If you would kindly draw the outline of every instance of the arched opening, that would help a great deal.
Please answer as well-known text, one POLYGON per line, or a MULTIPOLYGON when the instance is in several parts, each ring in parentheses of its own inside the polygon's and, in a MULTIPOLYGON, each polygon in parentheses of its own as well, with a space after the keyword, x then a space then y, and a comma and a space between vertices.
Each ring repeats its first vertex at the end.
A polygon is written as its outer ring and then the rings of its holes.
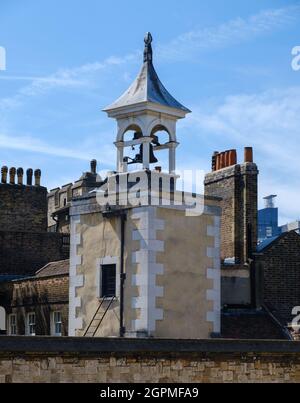
MULTIPOLYGON (((142 131, 141 129, 137 124, 133 124, 128 127, 125 131, 123 135, 123 141, 126 142, 130 142, 136 140, 142 136, 142 131)), ((135 160, 140 153, 140 146, 136 145, 135 146, 127 147, 124 150, 124 158, 126 158, 131 162, 135 160)), ((134 164, 132 163, 128 165, 128 171, 133 171, 138 169, 138 163, 134 164)))
POLYGON ((152 129, 151 134, 151 136, 155 136, 158 137, 159 143, 162 145, 169 143, 171 140, 171 136, 168 130, 165 126, 161 125, 157 125, 152 129))
POLYGON ((157 145, 160 148, 156 151, 154 146, 153 152, 158 160, 157 166, 161 167, 163 172, 167 172, 169 169, 169 150, 170 149, 161 147, 167 145, 172 141, 171 136, 168 129, 164 126, 159 124, 155 126, 154 126, 151 132, 151 136, 153 136, 157 145))
POLYGON ((0 334, 6 334, 6 312, 4 308, 0 306, 0 334))
POLYGON ((132 141, 134 138, 135 133, 143 133, 143 132, 140 126, 136 124, 132 124, 124 131, 123 136, 123 142, 132 141))

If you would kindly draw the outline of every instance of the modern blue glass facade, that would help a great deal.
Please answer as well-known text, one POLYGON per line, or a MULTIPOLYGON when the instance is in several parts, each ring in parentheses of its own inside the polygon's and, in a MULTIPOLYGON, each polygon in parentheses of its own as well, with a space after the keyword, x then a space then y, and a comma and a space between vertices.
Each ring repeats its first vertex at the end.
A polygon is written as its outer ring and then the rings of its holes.
POLYGON ((266 208, 258 211, 258 241, 261 242, 268 238, 272 238, 278 236, 281 232, 278 226, 278 208, 273 207, 275 208, 266 208))

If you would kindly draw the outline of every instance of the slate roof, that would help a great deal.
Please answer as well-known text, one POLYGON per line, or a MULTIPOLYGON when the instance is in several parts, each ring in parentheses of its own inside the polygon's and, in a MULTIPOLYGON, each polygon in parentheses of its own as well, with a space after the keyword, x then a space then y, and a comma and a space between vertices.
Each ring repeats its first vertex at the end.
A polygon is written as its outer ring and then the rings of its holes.
POLYGON ((257 252, 261 252, 266 248, 272 244, 274 242, 281 236, 279 235, 274 237, 268 238, 266 239, 257 246, 257 252))
POLYGON ((231 310, 222 313, 221 323, 222 323, 221 337, 225 339, 231 339, 264 340, 284 340, 288 338, 282 329, 272 318, 266 311, 244 310, 239 311, 237 310, 231 310))
POLYGON ((108 111, 124 107, 138 104, 148 102, 165 106, 171 108, 180 110, 188 113, 192 112, 176 100, 163 85, 158 76, 153 65, 152 58, 152 48, 149 49, 147 49, 148 54, 144 60, 144 63, 139 74, 133 83, 123 95, 111 105, 104 109, 104 111, 108 111))
POLYGON ((62 260, 64 261, 52 262, 50 263, 45 266, 37 272, 36 273, 35 278, 52 277, 63 275, 69 275, 69 267, 70 261, 68 260, 62 260))

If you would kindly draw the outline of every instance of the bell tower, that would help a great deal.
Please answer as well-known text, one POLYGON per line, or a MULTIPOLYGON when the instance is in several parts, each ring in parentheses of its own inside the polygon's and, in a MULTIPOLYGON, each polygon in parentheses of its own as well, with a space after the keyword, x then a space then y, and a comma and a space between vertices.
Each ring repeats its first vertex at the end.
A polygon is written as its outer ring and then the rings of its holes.
POLYGON ((138 76, 128 90, 116 101, 111 105, 104 109, 108 116, 117 120, 118 128, 117 138, 115 144, 117 151, 117 173, 127 173, 129 164, 140 164, 142 169, 147 170, 151 170, 151 165, 159 161, 156 156, 158 151, 169 150, 169 174, 174 174, 176 170, 176 149, 179 144, 177 141, 176 128, 177 121, 184 118, 191 111, 174 99, 162 84, 154 68, 153 64, 152 35, 147 33, 145 39, 144 60, 142 68, 138 76), (139 146, 139 153, 132 159, 126 155, 126 149, 135 147, 139 146), (168 133, 168 141, 164 144, 161 143, 158 133, 162 131, 168 133), (125 134, 129 131, 135 131, 133 139, 129 141, 125 141, 125 134))

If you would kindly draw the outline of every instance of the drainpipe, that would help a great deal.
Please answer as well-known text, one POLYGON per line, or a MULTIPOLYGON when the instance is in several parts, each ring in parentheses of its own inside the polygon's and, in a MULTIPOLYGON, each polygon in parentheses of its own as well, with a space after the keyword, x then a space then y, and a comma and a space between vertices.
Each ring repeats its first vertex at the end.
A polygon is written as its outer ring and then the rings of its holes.
POLYGON ((121 255, 120 276, 120 337, 124 339, 126 331, 124 324, 124 289, 126 278, 125 267, 124 263, 125 241, 125 228, 126 224, 127 216, 125 212, 121 212, 120 216, 121 222, 121 255))
POLYGON ((251 305, 252 309, 256 309, 257 307, 256 283, 256 266, 253 254, 252 245, 252 225, 248 223, 247 228, 247 260, 249 265, 250 275, 250 279, 251 301, 251 305))

